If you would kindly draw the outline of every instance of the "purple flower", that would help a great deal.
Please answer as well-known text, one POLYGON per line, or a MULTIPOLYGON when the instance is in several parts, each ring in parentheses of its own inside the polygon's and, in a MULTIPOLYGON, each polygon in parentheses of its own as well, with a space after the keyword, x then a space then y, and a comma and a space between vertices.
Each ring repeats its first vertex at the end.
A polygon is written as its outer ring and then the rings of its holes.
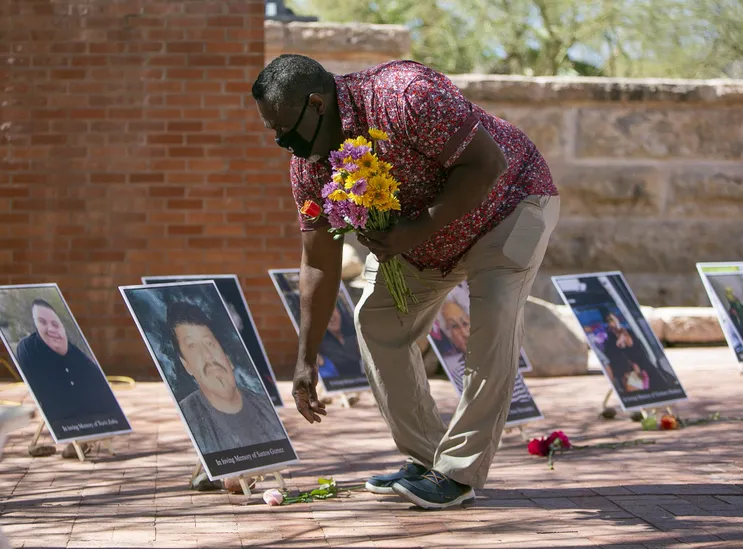
POLYGON ((338 151, 331 151, 329 158, 331 166, 335 169, 339 169, 342 165, 344 160, 348 155, 343 152, 343 150, 338 151))
POLYGON ((368 218, 368 211, 365 207, 351 203, 348 204, 347 219, 348 223, 356 229, 364 229, 368 218))
POLYGON ((348 208, 348 202, 339 202, 327 201, 324 205, 324 211, 327 215, 332 228, 337 229, 346 227, 347 225, 345 218, 348 208))
POLYGON ((350 156, 354 160, 358 160, 365 154, 371 151, 370 147, 365 145, 357 146, 346 143, 345 142, 343 148, 341 149, 343 158, 350 156))
POLYGON ((342 168, 350 173, 351 173, 355 172, 358 168, 357 164, 356 164, 352 162, 347 162, 342 165, 342 168))
POLYGON ((350 192, 356 195, 362 195, 366 192, 367 188, 367 182, 365 178, 361 178, 354 184, 350 190, 350 192))
POLYGON ((321 194, 322 198, 325 199, 333 192, 339 188, 337 184, 333 181, 331 181, 325 185, 322 189, 321 194))

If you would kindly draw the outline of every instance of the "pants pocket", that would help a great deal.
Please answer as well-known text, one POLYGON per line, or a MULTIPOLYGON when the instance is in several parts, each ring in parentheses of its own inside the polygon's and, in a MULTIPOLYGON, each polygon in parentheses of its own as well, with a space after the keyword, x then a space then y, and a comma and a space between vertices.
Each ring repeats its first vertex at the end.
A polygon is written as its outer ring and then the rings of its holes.
POLYGON ((543 197, 526 197, 525 204, 517 214, 517 219, 503 245, 503 255, 517 267, 523 269, 529 267, 533 261, 546 228, 540 202, 543 197), (537 200, 537 205, 533 204, 531 200, 537 200))

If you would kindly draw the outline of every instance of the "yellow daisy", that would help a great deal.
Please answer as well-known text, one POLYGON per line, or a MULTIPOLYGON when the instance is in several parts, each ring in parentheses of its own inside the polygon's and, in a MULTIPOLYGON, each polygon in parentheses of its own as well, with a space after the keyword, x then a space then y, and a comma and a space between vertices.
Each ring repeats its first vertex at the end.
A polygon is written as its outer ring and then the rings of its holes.
POLYGON ((387 133, 383 131, 373 128, 369 128, 369 134, 372 140, 379 141, 387 141, 389 138, 387 133))
POLYGON ((327 197, 331 200, 336 201, 343 201, 347 200, 348 196, 348 194, 344 191, 340 189, 338 189, 334 191, 327 197))
POLYGON ((360 171, 365 171, 367 176, 371 173, 379 171, 379 160, 374 154, 370 153, 365 153, 356 163, 360 171))

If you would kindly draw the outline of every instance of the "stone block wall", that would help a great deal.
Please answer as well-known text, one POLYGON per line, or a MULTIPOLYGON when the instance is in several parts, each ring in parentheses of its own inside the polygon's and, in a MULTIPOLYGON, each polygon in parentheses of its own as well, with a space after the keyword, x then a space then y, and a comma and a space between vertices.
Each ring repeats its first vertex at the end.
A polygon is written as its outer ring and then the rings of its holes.
POLYGON ((710 305, 694 266, 696 261, 730 261, 743 259, 743 81, 678 81, 569 78, 533 78, 469 75, 457 75, 452 77, 468 97, 492 113, 520 126, 546 155, 562 197, 562 214, 534 292, 538 297, 559 301, 547 275, 622 269, 643 306, 705 306, 710 305))
POLYGON ((410 35, 406 27, 399 25, 378 25, 351 23, 347 24, 327 23, 313 23, 265 21, 265 63, 283 53, 291 53, 307 55, 322 63, 328 71, 340 74, 354 71, 393 59, 408 58, 410 54, 410 35))

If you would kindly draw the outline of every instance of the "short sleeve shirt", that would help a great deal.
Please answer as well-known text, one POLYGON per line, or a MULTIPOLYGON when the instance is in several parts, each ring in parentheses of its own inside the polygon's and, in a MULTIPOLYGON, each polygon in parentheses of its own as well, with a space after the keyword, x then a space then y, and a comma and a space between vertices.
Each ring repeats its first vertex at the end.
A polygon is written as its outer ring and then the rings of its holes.
MULTIPOLYGON (((411 61, 392 61, 359 72, 334 76, 344 136, 350 138, 368 134, 369 127, 387 132, 390 140, 378 143, 378 156, 393 165, 391 173, 400 183, 398 198, 401 206, 401 215, 414 219, 433 203, 447 181, 448 171, 482 126, 486 129, 503 151, 509 166, 480 205, 442 229, 403 256, 419 269, 438 269, 446 276, 477 240, 506 218, 527 195, 558 195, 545 160, 527 136, 512 124, 490 114, 468 100, 448 77, 419 63, 411 61)), ((332 169, 327 161, 313 163, 293 156, 290 167, 292 191, 299 210, 308 199, 322 204, 321 189, 331 179, 332 169)), ((299 213, 301 231, 328 230, 329 224, 325 217, 312 221, 299 213)))

